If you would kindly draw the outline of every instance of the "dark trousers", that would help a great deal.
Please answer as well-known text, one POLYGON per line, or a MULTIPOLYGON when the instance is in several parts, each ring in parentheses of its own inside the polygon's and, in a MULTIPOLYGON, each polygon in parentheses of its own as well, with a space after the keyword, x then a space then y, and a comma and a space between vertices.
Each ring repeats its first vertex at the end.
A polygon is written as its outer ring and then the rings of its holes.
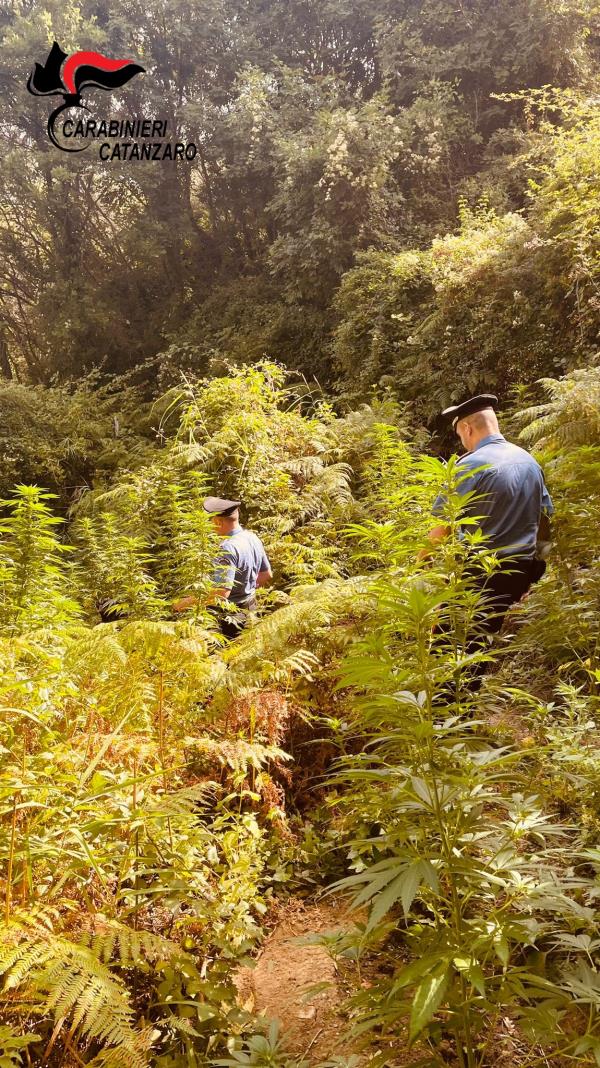
MULTIPOLYGON (((484 577, 479 585, 484 598, 477 620, 477 633, 468 639, 467 652, 474 652, 485 647, 487 643, 487 635, 500 632, 508 610, 524 596, 533 584, 541 579, 546 569, 545 561, 535 558, 512 561, 492 575, 484 577)), ((474 675, 467 688, 473 693, 477 693, 481 686, 486 668, 485 662, 474 665, 474 675)))
POLYGON ((238 637, 246 626, 249 619, 249 612, 257 607, 256 598, 253 596, 242 604, 238 604, 225 602, 223 607, 215 605, 209 606, 209 611, 216 617, 222 634, 230 640, 238 637))
MULTIPOLYGON (((501 630, 506 615, 511 606, 519 601, 534 583, 542 577, 546 569, 545 562, 535 558, 509 561, 492 575, 486 575, 475 563, 467 568, 467 574, 473 581, 476 589, 481 590, 482 600, 471 629, 466 639, 466 654, 473 654, 486 648, 488 644, 487 635, 497 633, 501 630)), ((466 685, 470 692, 475 693, 479 690, 487 664, 483 662, 473 663, 470 669, 471 677, 466 685)), ((442 625, 439 629, 441 640, 448 631, 448 625, 442 625)))
POLYGON ((483 633, 496 633, 500 631, 509 608, 521 599, 531 586, 545 574, 546 566, 544 561, 535 558, 512 561, 491 575, 480 575, 475 566, 468 571, 475 579, 476 585, 482 592, 484 600, 477 621, 478 630, 483 633))

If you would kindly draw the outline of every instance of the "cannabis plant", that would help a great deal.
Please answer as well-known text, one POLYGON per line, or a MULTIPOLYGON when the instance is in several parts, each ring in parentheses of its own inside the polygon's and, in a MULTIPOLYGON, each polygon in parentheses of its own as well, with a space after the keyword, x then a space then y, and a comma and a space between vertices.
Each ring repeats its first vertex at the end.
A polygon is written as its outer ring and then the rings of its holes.
MULTIPOLYGON (((449 1043, 461 1068, 480 1068, 493 1062, 496 1027, 501 1017, 511 1017, 532 1045, 525 1064, 536 1063, 538 1045, 555 1056, 600 1056, 600 985, 594 961, 584 955, 596 925, 594 882, 582 863, 557 866, 557 858, 571 840, 572 828, 550 811, 521 766, 521 752, 489 741, 478 719, 484 700, 472 686, 472 673, 497 657, 494 648, 471 648, 468 639, 482 605, 469 573, 470 552, 479 544, 476 536, 456 537, 461 504, 449 464, 446 520, 453 533, 433 563, 417 564, 401 534, 386 533, 388 555, 395 557, 395 569, 373 578, 371 593, 376 608, 368 632, 351 646, 342 665, 340 685, 352 695, 353 736, 332 780, 337 792, 330 802, 347 834, 351 873, 337 886, 353 892, 354 905, 370 907, 363 942, 393 938, 396 963, 390 976, 355 995, 355 1034, 376 1033, 379 1047, 405 1033, 409 1044, 424 1043, 430 1051, 427 1063, 443 1065, 449 1043)), ((355 530, 359 546, 368 535, 355 530)))

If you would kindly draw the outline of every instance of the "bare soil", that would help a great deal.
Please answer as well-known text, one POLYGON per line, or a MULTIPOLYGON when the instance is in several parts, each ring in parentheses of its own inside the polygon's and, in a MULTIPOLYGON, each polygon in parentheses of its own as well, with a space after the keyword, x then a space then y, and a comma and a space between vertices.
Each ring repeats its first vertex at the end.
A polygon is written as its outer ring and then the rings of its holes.
MULTIPOLYGON (((239 969, 236 978, 239 1003, 248 1010, 280 1021, 282 1037, 289 1054, 316 1067, 332 1057, 356 1055, 361 1066, 369 1063, 369 1054, 352 1047, 346 1036, 350 1025, 343 1007, 355 977, 340 974, 334 960, 324 946, 302 944, 301 940, 309 935, 349 931, 366 918, 366 914, 351 911, 344 902, 332 898, 325 902, 303 901, 294 897, 278 910, 273 927, 256 958, 256 966, 239 969)), ((400 1044, 389 1063, 396 1068, 406 1068, 417 1063, 424 1051, 402 1049, 400 1044)))
POLYGON ((281 912, 274 928, 263 944, 253 968, 246 967, 238 971, 236 980, 239 1000, 248 1010, 279 1020, 286 1045, 290 1053, 316 1064, 333 1054, 342 1052, 338 1047, 346 1022, 339 1011, 345 996, 340 984, 335 963, 323 946, 297 944, 296 940, 312 934, 351 929, 356 921, 341 902, 314 904, 292 898, 281 912))
MULTIPOLYGON (((333 959, 324 946, 301 943, 309 935, 349 931, 366 916, 351 911, 344 902, 333 898, 323 903, 291 898, 283 905, 276 906, 271 916, 272 929, 257 955, 255 966, 240 968, 235 977, 239 1004, 249 1011, 280 1022, 280 1033, 289 1055, 316 1068, 331 1058, 356 1055, 360 1068, 367 1068, 370 1059, 377 1051, 375 1047, 368 1051, 353 1046, 347 1037, 350 1025, 345 1009, 345 1002, 357 976, 345 972, 341 975, 333 959)), ((497 1019, 486 1062, 496 1068, 515 1068, 531 1059, 532 1049, 523 1039, 514 1021, 507 1017, 497 1019)), ((411 1068, 428 1062, 426 1047, 417 1044, 409 1050, 400 1038, 389 1051, 388 1068, 411 1068)), ((438 1052, 440 1063, 457 1068, 457 1061, 450 1042, 442 1042, 438 1052)), ((370 985, 379 978, 374 958, 363 970, 363 985, 370 985)), ((563 1060, 546 1061, 539 1049, 539 1065, 545 1068, 567 1068, 563 1060)))

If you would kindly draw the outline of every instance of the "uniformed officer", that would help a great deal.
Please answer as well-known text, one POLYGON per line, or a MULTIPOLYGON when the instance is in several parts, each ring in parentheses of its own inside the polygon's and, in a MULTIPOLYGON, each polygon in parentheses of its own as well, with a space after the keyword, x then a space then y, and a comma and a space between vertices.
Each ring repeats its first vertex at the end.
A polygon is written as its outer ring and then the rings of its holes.
MULTIPOLYGON (((268 585, 272 578, 272 570, 262 542, 256 534, 243 528, 239 522, 239 507, 241 502, 208 496, 203 503, 204 510, 209 513, 215 529, 223 539, 214 562, 213 581, 214 587, 208 598, 215 603, 221 629, 224 635, 230 638, 237 637, 248 622, 248 613, 256 608, 256 589, 268 585)), ((181 611, 196 604, 197 598, 189 594, 173 604, 174 611, 181 611)))
MULTIPOLYGON (((534 582, 542 577, 546 566, 536 553, 540 523, 554 511, 540 466, 526 450, 507 441, 500 431, 496 414, 499 398, 490 394, 482 394, 445 409, 441 415, 449 418, 467 453, 458 460, 458 471, 464 476, 456 490, 461 495, 474 491, 475 498, 465 503, 463 514, 475 519, 485 538, 484 549, 497 553, 501 567, 491 575, 480 574, 478 583, 485 593, 485 609, 479 630, 491 633, 499 631, 509 607, 523 596, 534 582)), ((446 525, 440 525, 430 530, 429 541, 435 544, 447 536, 449 529, 446 525)), ((439 494, 432 509, 434 515, 442 515, 445 504, 445 497, 439 494)))

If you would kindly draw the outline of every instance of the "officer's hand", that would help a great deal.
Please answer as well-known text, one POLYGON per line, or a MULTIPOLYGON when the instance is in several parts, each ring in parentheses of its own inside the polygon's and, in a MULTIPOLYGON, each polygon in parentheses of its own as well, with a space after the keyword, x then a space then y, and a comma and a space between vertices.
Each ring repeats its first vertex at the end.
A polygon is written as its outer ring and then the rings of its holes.
POLYGON ((187 595, 172 603, 172 607, 175 612, 179 612, 195 606, 197 599, 194 595, 187 595))

